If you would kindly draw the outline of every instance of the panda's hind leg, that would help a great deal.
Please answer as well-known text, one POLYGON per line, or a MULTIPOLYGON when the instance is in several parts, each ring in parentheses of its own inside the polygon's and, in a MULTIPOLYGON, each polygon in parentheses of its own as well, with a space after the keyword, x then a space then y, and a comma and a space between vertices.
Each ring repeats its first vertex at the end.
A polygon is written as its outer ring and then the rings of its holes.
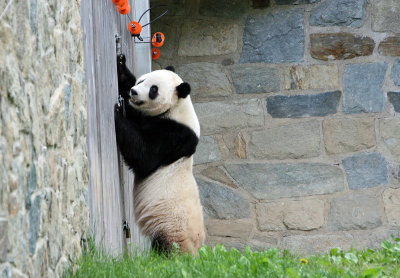
POLYGON ((162 232, 159 232, 152 237, 151 245, 151 249, 161 255, 161 254, 168 255, 172 250, 172 245, 168 238, 166 234, 162 232))

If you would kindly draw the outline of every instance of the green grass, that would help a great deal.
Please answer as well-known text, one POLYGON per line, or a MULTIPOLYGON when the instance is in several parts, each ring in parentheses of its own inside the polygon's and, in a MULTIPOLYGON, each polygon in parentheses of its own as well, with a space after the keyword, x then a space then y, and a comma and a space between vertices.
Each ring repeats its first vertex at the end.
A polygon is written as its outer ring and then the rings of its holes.
POLYGON ((93 240, 89 245, 89 250, 65 273, 64 277, 400 277, 400 238, 394 238, 381 243, 382 248, 378 250, 369 249, 362 251, 352 250, 345 252, 339 249, 332 249, 329 254, 326 254, 304 258, 295 255, 287 251, 280 251, 276 249, 271 249, 261 252, 254 252, 247 248, 242 252, 235 249, 226 250, 224 246, 219 245, 212 249, 206 245, 199 250, 199 257, 195 258, 189 255, 183 255, 176 252, 167 257, 158 255, 152 252, 140 255, 127 255, 116 258, 105 255, 94 247, 93 240))

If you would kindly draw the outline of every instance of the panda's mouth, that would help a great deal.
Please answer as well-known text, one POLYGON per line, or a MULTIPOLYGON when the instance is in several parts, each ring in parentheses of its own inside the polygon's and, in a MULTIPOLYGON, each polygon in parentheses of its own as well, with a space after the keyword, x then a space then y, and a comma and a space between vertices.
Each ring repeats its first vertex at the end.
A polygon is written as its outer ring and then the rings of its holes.
POLYGON ((143 104, 145 102, 143 101, 137 100, 132 97, 131 97, 129 101, 131 105, 135 105, 139 106, 143 104))

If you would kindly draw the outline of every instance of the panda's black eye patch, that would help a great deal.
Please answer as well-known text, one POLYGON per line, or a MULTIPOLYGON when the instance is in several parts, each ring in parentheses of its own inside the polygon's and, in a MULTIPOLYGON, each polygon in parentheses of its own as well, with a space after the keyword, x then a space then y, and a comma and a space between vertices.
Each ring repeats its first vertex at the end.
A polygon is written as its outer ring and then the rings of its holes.
POLYGON ((158 96, 158 87, 156 85, 152 85, 154 86, 151 86, 149 93, 149 98, 153 100, 158 96))

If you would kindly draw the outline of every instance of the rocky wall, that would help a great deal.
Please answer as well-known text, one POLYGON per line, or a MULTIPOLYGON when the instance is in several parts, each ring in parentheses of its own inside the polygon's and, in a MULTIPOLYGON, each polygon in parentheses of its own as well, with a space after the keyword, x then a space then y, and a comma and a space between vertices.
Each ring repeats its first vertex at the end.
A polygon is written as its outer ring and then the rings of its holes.
MULTIPOLYGON (((81 252, 81 238, 85 236, 88 226, 88 164, 86 152, 87 93, 85 86, 83 62, 82 31, 80 17, 80 1, 30 0, 12 1, 11 6, 0 21, 0 222, 0 277, 60 277, 63 271, 81 252)), ((5 8, 8 1, 0 1, 0 14, 5 8)))
MULTIPOLYGON (((195 171, 206 216, 208 243, 220 243, 241 248, 247 245, 259 250, 274 246, 304 253, 320 252, 336 246, 347 249, 351 247, 379 247, 381 241, 393 234, 399 236, 400 214, 400 183, 399 172, 400 148, 400 2, 396 0, 255 0, 248 1, 213 0, 174 0, 168 1, 170 13, 152 26, 152 31, 163 31, 166 36, 165 46, 161 48, 161 58, 153 63, 154 70, 174 64, 179 74, 192 85, 192 96, 201 125, 202 134, 195 158, 195 171)), ((161 12, 153 11, 153 17, 161 12)))

